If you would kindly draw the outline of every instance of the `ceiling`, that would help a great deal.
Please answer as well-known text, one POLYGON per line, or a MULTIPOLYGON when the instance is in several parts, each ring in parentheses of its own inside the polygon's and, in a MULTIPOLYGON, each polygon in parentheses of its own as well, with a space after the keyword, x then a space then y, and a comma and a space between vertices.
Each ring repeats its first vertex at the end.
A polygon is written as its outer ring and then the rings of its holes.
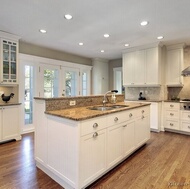
POLYGON ((90 58, 95 58, 114 59, 121 58, 122 51, 128 48, 148 44, 154 43, 158 41, 157 37, 162 35, 164 38, 160 40, 164 45, 176 44, 185 42, 188 46, 190 43, 190 0, 102 0, 15 0, 0 0, 0 5, 1 9, 0 14, 0 30, 14 34, 21 37, 21 41, 49 48, 74 54, 90 58), (71 14, 74 18, 67 21, 64 17, 65 14, 71 14), (142 20, 146 20, 150 23, 146 26, 141 26, 140 24, 142 20), (48 30, 46 34, 39 33, 39 29, 43 29, 48 30), (111 36, 106 39, 103 35, 107 33, 111 36), (79 46, 79 42, 84 42, 83 46, 79 46), (124 46, 125 43, 130 43, 129 47, 124 46), (99 52, 104 49, 104 53, 99 52))

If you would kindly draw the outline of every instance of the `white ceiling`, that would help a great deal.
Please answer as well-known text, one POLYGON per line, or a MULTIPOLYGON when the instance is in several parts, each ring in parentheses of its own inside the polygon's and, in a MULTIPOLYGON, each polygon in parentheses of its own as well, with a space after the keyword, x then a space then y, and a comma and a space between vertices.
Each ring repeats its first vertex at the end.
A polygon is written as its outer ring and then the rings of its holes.
POLYGON ((131 48, 132 47, 158 42, 157 36, 163 35, 164 39, 161 40, 164 45, 176 44, 185 42, 188 46, 190 43, 190 0, 5 0, 0 0, 0 30, 5 31, 20 36, 22 41, 70 53, 92 58, 97 58, 114 59, 121 58, 121 52, 125 49, 124 44, 129 43, 131 48), (73 19, 68 21, 69 20, 64 19, 64 14, 69 14, 73 15, 73 19), (139 23, 144 20, 148 20, 149 24, 143 28, 139 23), (39 29, 46 29, 47 33, 42 35, 39 31, 39 29), (105 38, 102 36, 106 33, 110 34, 110 38, 105 38), (84 42, 83 46, 78 45, 79 42, 84 42), (99 52, 104 49, 104 53, 99 52))

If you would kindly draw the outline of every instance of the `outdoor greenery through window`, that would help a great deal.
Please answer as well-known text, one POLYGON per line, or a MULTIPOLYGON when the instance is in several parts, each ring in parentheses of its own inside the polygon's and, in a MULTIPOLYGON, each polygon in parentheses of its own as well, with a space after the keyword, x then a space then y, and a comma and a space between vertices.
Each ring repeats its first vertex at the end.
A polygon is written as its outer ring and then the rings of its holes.
POLYGON ((58 71, 56 70, 45 69, 44 72, 44 97, 50 98, 53 97, 58 97, 58 71))
POLYGON ((25 122, 26 126, 28 124, 32 124, 33 122, 33 67, 31 66, 25 66, 25 99, 24 103, 25 107, 25 122))
POLYGON ((76 72, 68 71, 70 72, 66 72, 66 95, 67 97, 71 96, 75 96, 77 95, 76 84, 76 72))

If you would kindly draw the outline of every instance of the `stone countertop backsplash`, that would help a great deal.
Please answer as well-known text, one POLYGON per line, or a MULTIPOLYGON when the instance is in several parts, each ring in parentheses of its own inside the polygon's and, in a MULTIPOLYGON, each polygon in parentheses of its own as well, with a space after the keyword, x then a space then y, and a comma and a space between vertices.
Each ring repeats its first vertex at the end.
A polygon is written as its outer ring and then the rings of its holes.
MULTIPOLYGON (((79 107, 91 106, 96 105, 102 105, 103 97, 105 95, 94 95, 92 96, 86 96, 68 97, 50 98, 44 98, 36 97, 33 99, 40 100, 45 100, 46 106, 46 111, 58 110, 74 108, 79 107), (70 103, 70 101, 75 101, 76 103, 76 105, 71 106, 70 103)), ((124 102, 124 95, 116 94, 115 97, 116 95, 117 102, 124 102)), ((110 102, 111 95, 107 95, 110 102)))

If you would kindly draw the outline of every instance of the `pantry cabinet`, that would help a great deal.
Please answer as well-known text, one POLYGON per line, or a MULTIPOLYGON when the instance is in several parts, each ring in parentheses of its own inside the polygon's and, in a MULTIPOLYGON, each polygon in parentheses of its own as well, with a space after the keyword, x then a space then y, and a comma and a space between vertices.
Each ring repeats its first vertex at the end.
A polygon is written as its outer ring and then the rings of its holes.
POLYGON ((132 51, 133 52, 127 52, 123 54, 123 85, 133 87, 138 86, 159 86, 161 83, 161 65, 160 60, 161 52, 161 48, 162 47, 158 46, 156 47, 150 48, 132 51))
POLYGON ((9 34, 3 33, 5 32, 0 32, 0 72, 0 84, 7 85, 13 85, 18 84, 18 39, 20 39, 16 36, 9 34))
POLYGON ((14 139, 16 140, 20 140, 21 139, 19 119, 20 119, 19 115, 20 111, 20 106, 18 105, 15 105, 11 106, 0 106, 0 142, 2 142, 14 139))
POLYGON ((184 56, 184 52, 183 47, 184 49, 184 44, 179 44, 181 45, 169 46, 167 48, 167 54, 166 71, 166 85, 170 87, 175 86, 183 86, 183 76, 182 78, 181 73, 183 69, 184 56))

